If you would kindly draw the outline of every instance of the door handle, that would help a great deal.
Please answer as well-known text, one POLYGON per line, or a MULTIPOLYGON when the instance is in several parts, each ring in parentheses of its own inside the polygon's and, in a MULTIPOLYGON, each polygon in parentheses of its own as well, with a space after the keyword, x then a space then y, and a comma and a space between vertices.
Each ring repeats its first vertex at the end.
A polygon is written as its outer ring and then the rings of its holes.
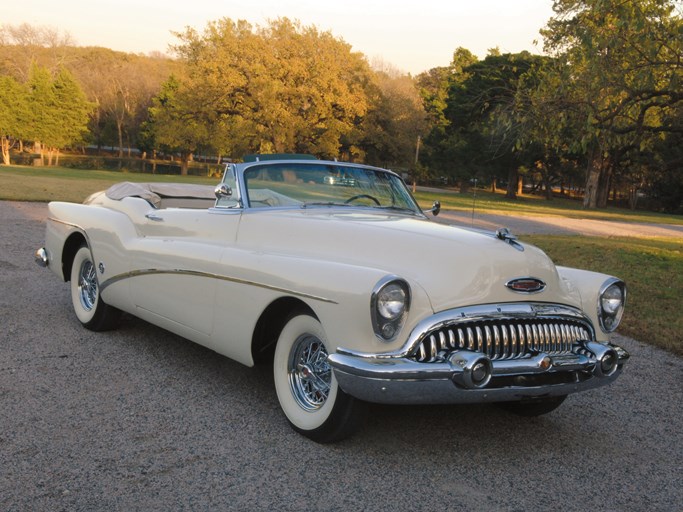
POLYGON ((144 216, 148 219, 154 221, 163 221, 164 219, 154 213, 148 213, 144 216))

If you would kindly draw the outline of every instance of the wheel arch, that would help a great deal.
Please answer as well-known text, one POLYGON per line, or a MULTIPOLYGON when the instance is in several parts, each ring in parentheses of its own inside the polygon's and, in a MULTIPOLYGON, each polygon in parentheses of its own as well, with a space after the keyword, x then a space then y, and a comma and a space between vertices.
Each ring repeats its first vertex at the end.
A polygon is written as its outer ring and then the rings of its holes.
POLYGON ((281 297, 270 303, 262 313, 257 322, 252 336, 251 351, 253 360, 255 364, 270 361, 273 357, 275 346, 281 331, 287 322, 294 314, 301 313, 309 314, 318 320, 319 318, 310 306, 301 299, 293 297, 281 297))
POLYGON ((74 258, 79 248, 84 245, 87 245, 87 240, 84 234, 80 231, 76 231, 70 235, 66 240, 62 252, 62 272, 64 277, 64 281, 66 282, 70 281, 71 271, 74 258))

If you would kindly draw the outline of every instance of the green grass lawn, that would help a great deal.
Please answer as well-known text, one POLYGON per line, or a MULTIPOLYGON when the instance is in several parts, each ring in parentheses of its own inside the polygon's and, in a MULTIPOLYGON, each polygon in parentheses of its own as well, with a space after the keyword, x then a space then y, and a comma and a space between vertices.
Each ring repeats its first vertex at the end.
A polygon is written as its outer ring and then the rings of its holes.
POLYGON ((603 238, 595 237, 534 235, 521 238, 543 249, 557 264, 611 274, 624 280, 628 287, 627 309, 618 332, 643 342, 655 345, 683 356, 683 241, 679 239, 603 238))
POLYGON ((92 193, 103 190, 116 183, 124 181, 143 182, 175 182, 214 185, 218 183, 220 179, 194 176, 189 176, 149 174, 96 170, 81 170, 55 167, 47 168, 24 166, 0 166, 0 200, 35 201, 47 202, 54 200, 74 202, 81 202, 92 193))

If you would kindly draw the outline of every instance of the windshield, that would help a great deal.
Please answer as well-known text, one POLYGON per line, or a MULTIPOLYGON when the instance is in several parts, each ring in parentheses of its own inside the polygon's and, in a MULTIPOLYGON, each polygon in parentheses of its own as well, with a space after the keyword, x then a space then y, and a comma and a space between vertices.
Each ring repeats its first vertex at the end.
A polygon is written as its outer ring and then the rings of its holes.
POLYGON ((401 179, 392 173, 381 170, 330 164, 302 163, 279 163, 253 166, 245 170, 244 178, 249 204, 252 208, 261 208, 295 206, 303 208, 315 207, 348 206, 401 210, 417 213, 421 212, 401 179))

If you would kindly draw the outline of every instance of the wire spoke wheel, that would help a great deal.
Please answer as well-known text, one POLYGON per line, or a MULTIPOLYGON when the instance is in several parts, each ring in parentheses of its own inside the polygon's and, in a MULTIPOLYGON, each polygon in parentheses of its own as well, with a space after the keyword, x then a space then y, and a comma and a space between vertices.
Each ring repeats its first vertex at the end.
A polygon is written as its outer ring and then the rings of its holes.
POLYGON ((95 264, 89 247, 84 244, 77 250, 72 263, 70 276, 72 304, 77 317, 84 327, 94 331, 102 331, 115 328, 118 324, 121 315, 121 311, 105 303, 100 296, 100 292, 97 274, 97 268, 95 264))
POLYGON ((331 384, 331 369, 327 361, 328 354, 322 342, 315 336, 307 334, 298 338, 293 347, 288 367, 289 380, 292 393, 301 407, 306 410, 317 410, 323 405, 329 396, 331 384))
POLYGON ((81 304, 88 312, 95 307, 97 301, 98 287, 95 267, 91 261, 85 260, 81 265, 78 282, 78 288, 81 304))
POLYGON ((361 422, 364 414, 363 404, 340 389, 328 360, 329 353, 327 336, 319 320, 306 312, 296 312, 286 321, 276 344, 273 365, 275 388, 282 411, 293 428, 298 432, 319 443, 327 443, 337 441, 349 436, 357 429, 361 422))

